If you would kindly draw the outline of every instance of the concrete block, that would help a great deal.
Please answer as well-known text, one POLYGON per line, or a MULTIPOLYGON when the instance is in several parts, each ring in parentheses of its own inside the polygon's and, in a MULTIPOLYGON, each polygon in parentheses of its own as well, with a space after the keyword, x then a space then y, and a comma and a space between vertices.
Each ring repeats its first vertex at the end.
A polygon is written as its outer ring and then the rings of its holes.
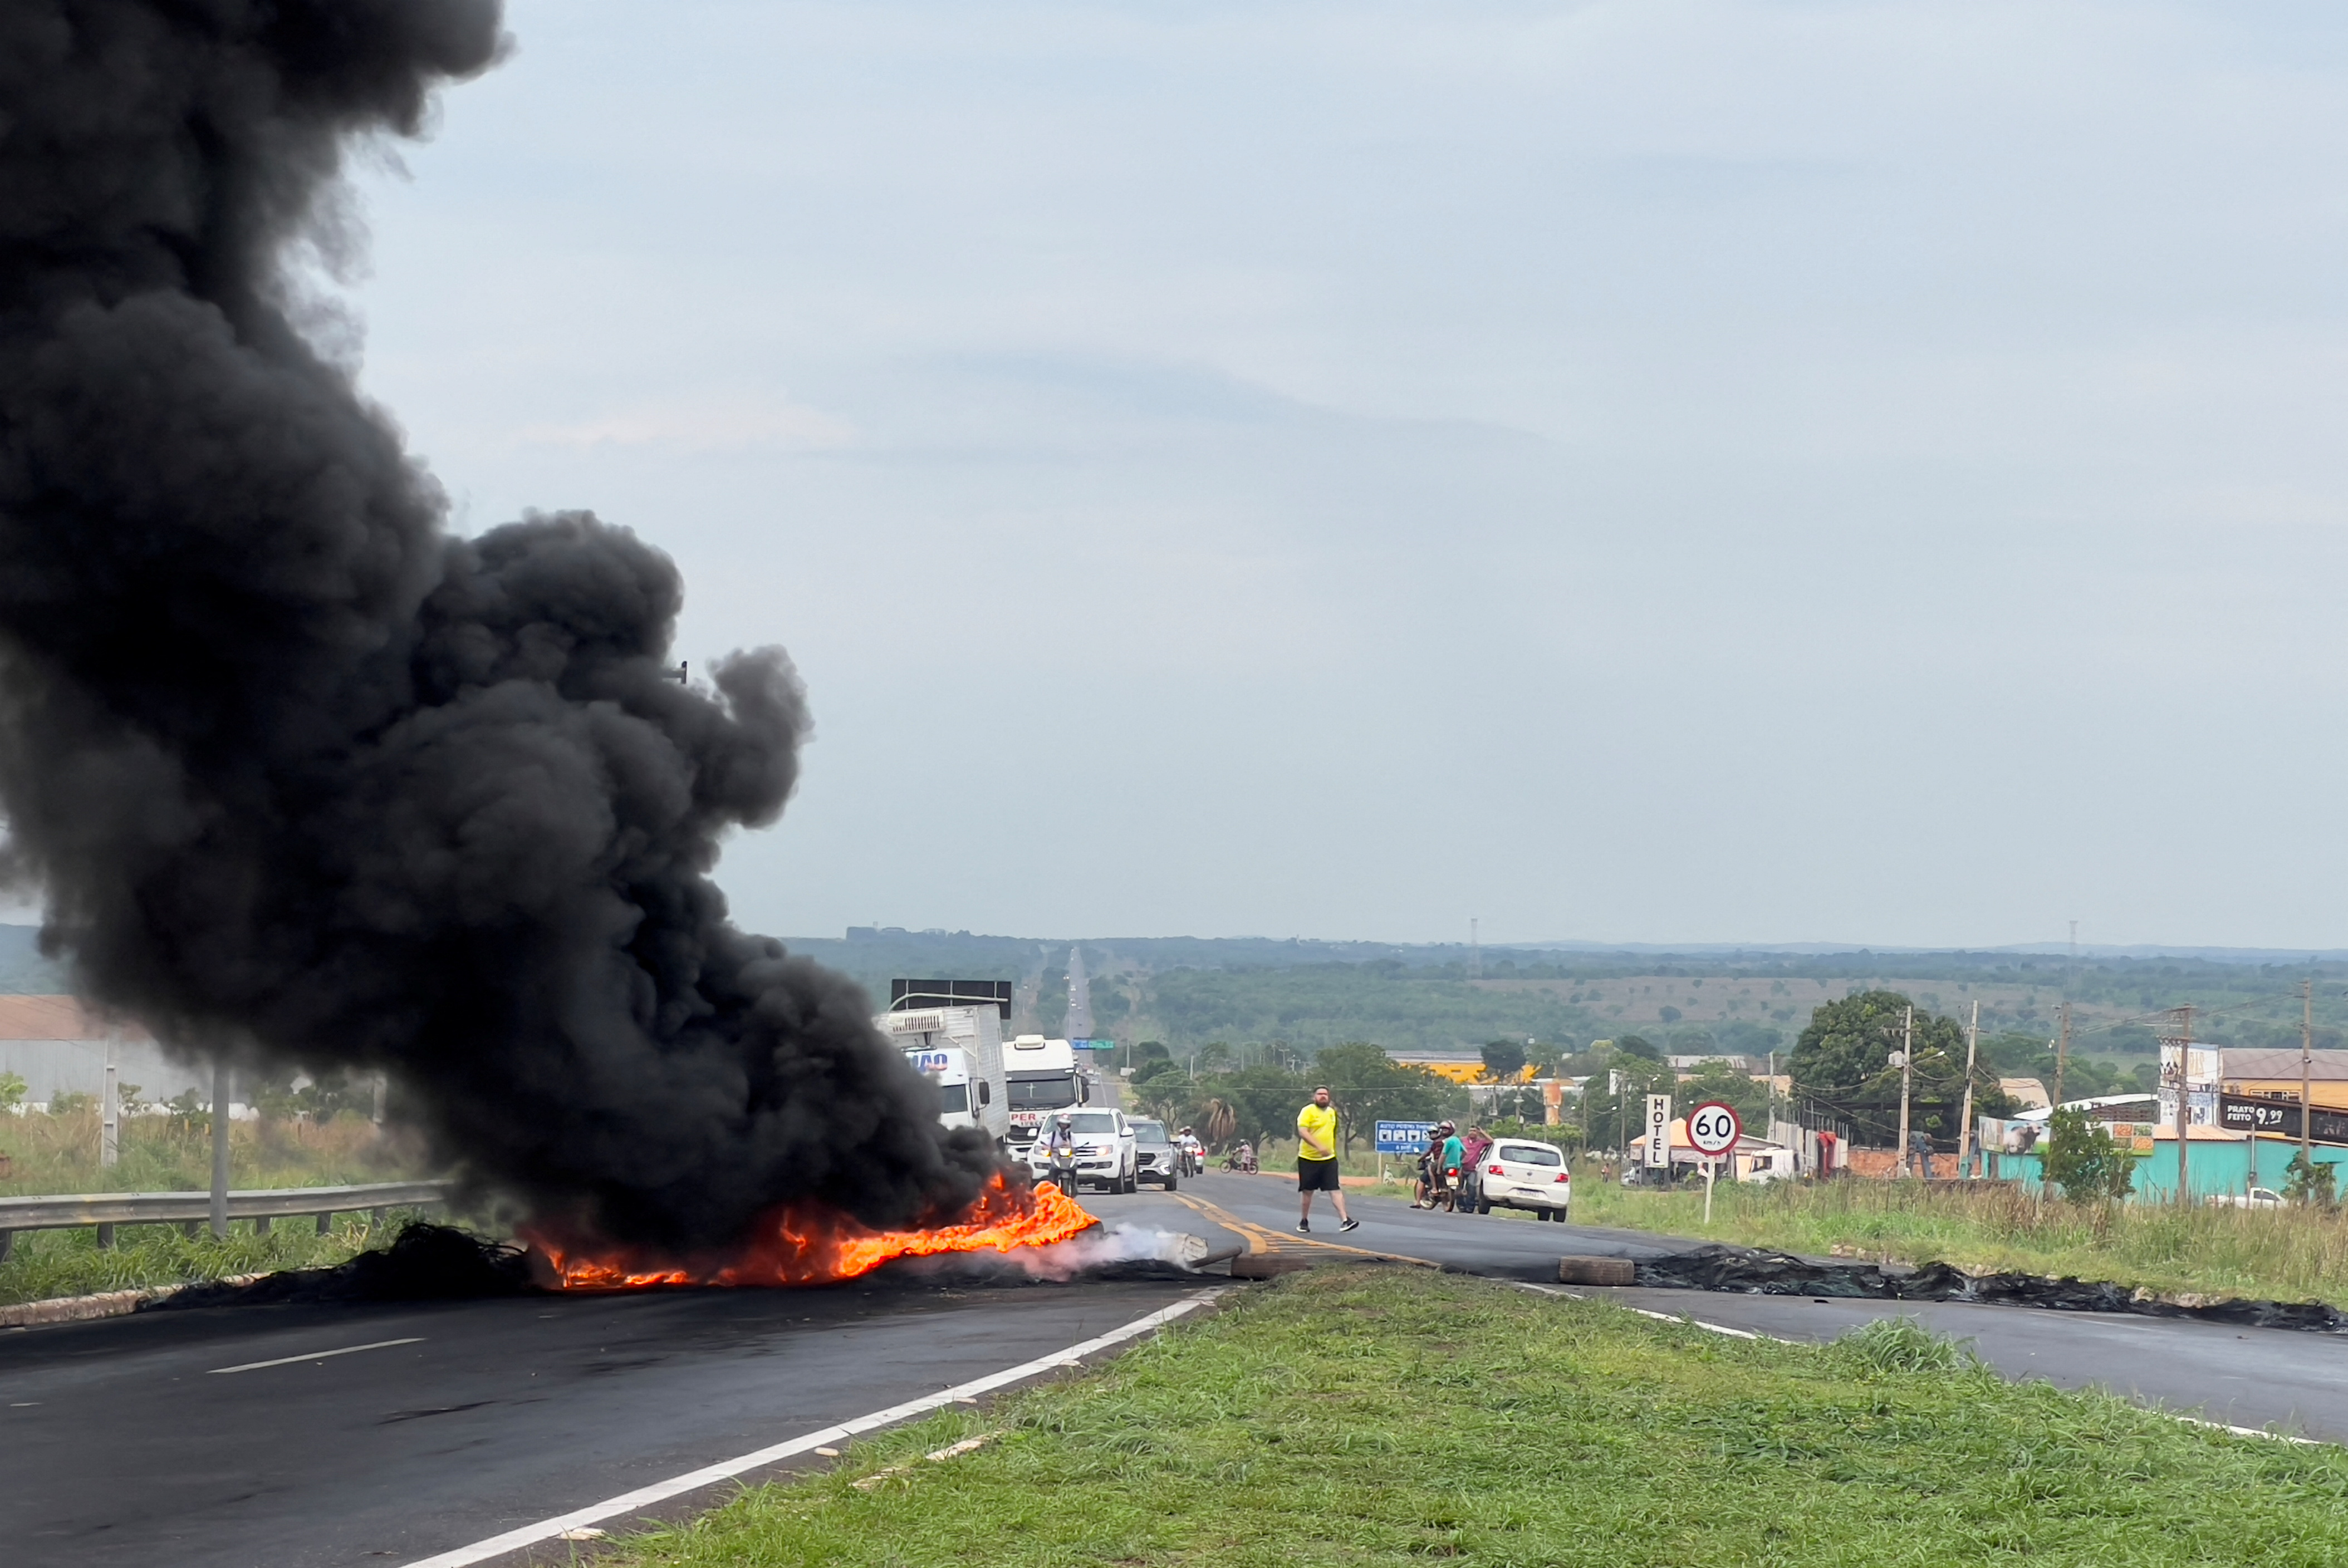
POLYGON ((1635 1263, 1628 1258, 1596 1256, 1566 1256, 1560 1259, 1558 1277, 1560 1283, 1592 1286, 1626 1286, 1635 1284, 1635 1263))

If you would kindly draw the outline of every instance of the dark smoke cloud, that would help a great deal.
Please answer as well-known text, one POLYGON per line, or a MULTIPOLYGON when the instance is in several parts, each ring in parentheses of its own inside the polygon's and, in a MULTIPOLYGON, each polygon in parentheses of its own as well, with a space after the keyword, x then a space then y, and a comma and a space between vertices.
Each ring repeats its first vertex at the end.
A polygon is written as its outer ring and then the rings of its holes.
POLYGON ((871 1030, 857 987, 732 926, 710 874, 727 829, 772 822, 793 787, 807 717, 800 686, 779 651, 734 655, 697 691, 664 676, 682 584, 666 557, 587 513, 532 517, 468 541, 443 531, 444 497, 378 411, 294 330, 283 254, 334 221, 341 161, 356 138, 418 133, 436 87, 491 66, 503 46, 497 0, 7 0, 0 5, 0 791, 15 875, 45 890, 48 934, 91 993, 188 1041, 309 1066, 388 1069, 443 1150, 554 1222, 673 1248, 727 1241, 778 1199, 815 1196, 878 1224, 904 1224, 963 1207, 994 1168, 983 1139, 939 1132, 931 1091, 871 1030))

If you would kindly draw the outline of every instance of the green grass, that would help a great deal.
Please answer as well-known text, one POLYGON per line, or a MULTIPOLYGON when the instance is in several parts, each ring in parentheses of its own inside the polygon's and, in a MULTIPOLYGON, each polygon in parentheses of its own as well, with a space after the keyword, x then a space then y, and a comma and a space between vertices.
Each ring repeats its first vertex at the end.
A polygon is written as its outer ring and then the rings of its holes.
MULTIPOLYGON (((18 1234, 9 1261, 0 1265, 0 1305, 138 1286, 178 1284, 282 1268, 331 1266, 385 1238, 356 1215, 345 1214, 329 1236, 318 1236, 309 1217, 279 1220, 268 1236, 256 1235, 250 1222, 238 1222, 224 1241, 186 1236, 171 1225, 120 1226, 114 1249, 101 1250, 92 1229, 18 1234)), ((75 1193, 209 1190, 211 1165, 210 1124, 167 1117, 126 1117, 120 1124, 118 1163, 99 1164, 98 1112, 92 1110, 57 1116, 0 1114, 0 1153, 9 1157, 0 1196, 75 1193)), ((331 1185, 407 1179, 419 1173, 417 1152, 408 1142, 360 1118, 343 1116, 319 1125, 292 1121, 234 1123, 231 1132, 231 1186, 240 1188, 331 1185)))
POLYGON ((1215 1317, 1181 1325, 1076 1382, 1035 1389, 993 1409, 943 1416, 856 1446, 832 1473, 751 1490, 709 1516, 624 1542, 618 1560, 635 1568, 766 1568, 769 1565, 1217 1564, 1220 1568, 1303 1568, 1449 1559, 1481 1565, 1936 1565, 2023 1558, 2047 1564, 2254 1563, 2271 1568, 2334 1563, 2348 1519, 2348 1453, 2199 1430, 2114 1399, 2007 1383, 1900 1319, 1822 1348, 1725 1339, 1599 1303, 1534 1295, 1480 1280, 1406 1269, 1334 1268, 1257 1288, 1215 1317), (973 1454, 932 1464, 919 1457, 967 1436, 1000 1430, 1004 1435, 973 1454), (909 1471, 864 1492, 850 1482, 900 1464, 909 1471))
POLYGON ((1676 1191, 1628 1190, 1598 1178, 1593 1168, 1576 1171, 1575 1223, 1639 1229, 1820 1255, 1840 1249, 1858 1255, 2105 1280, 2161 1291, 2348 1303, 2348 1215, 2339 1209, 2246 1210, 2149 1204, 2075 1204, 2003 1188, 1972 1192, 1866 1179, 1717 1186, 1711 1226, 1704 1225, 1701 1184, 1676 1191))
MULTIPOLYGON (((207 1190, 211 1182, 210 1122, 166 1116, 124 1117, 119 1125, 117 1164, 99 1163, 100 1128, 95 1109, 62 1114, 0 1114, 0 1156, 5 1156, 5 1173, 0 1174, 0 1196, 93 1192, 207 1190)), ((242 1188, 299 1186, 407 1179, 418 1173, 419 1152, 402 1135, 376 1127, 363 1117, 339 1116, 321 1125, 289 1120, 236 1122, 231 1129, 231 1186, 242 1188)))
POLYGON ((36 1232, 18 1235, 8 1262, 0 1265, 0 1306, 135 1287, 181 1284, 282 1269, 332 1266, 387 1239, 417 1210, 394 1209, 385 1227, 374 1227, 364 1214, 342 1214, 331 1233, 320 1236, 308 1216, 277 1221, 269 1235, 255 1235, 251 1222, 234 1222, 226 1239, 215 1242, 207 1232, 189 1238, 175 1225, 118 1226, 117 1247, 100 1250, 93 1230, 36 1232))

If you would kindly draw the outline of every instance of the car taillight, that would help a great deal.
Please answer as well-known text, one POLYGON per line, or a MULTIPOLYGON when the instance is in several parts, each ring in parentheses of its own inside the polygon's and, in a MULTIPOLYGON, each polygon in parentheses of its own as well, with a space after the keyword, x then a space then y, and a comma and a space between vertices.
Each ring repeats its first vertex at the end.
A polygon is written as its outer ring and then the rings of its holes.
POLYGON ((1570 1175, 1561 1172, 1555 1179, 1556 1184, 1566 1184, 1570 1183, 1570 1175))
POLYGON ((1494 1164, 1488 1167, 1488 1173, 1496 1174, 1506 1174, 1504 1168, 1501 1164, 1494 1164))

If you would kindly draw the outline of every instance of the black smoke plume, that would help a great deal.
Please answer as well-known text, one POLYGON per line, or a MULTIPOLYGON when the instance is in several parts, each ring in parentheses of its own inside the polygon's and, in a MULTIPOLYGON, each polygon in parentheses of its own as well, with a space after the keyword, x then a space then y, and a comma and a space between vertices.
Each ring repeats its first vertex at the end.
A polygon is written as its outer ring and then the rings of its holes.
POLYGON ((676 1249, 726 1243, 778 1200, 817 1198, 877 1225, 911 1224, 966 1206, 995 1167, 984 1140, 936 1127, 934 1094, 873 1031, 857 987, 732 926, 710 874, 727 829, 772 822, 793 787, 807 717, 800 686, 779 651, 733 655, 696 691, 666 674, 682 584, 666 557, 588 514, 534 516, 469 540, 444 532, 444 496, 342 368, 304 340, 289 250, 335 238, 344 159, 358 140, 420 133, 435 89, 492 66, 503 46, 498 0, 0 0, 0 790, 15 876, 43 890, 49 946, 69 956, 85 991, 182 1042, 307 1066, 387 1070, 442 1153, 563 1228, 676 1249))

